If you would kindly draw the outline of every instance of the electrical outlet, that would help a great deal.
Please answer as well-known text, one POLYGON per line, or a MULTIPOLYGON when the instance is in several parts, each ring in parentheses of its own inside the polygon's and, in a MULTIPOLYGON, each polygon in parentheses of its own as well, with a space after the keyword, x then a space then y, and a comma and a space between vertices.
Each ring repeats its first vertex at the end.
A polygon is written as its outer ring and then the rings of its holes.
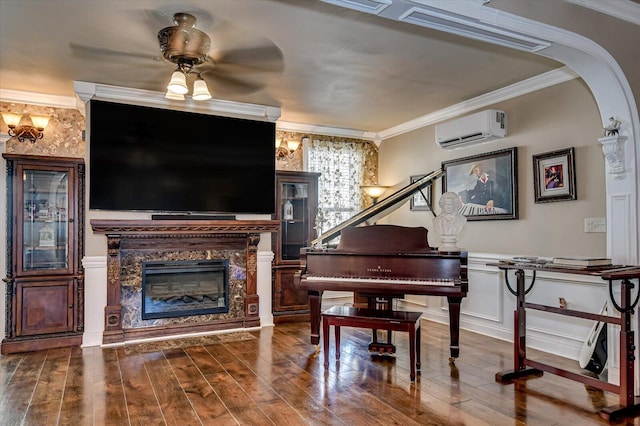
POLYGON ((601 233, 606 232, 606 218, 584 218, 584 233, 601 233))

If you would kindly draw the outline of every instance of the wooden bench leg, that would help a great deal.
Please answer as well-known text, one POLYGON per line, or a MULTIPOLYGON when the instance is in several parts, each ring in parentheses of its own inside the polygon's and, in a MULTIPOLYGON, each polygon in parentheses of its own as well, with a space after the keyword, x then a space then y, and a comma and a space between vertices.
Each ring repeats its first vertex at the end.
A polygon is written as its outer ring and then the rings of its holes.
POLYGON ((415 381, 416 373, 416 333, 416 329, 414 324, 409 330, 410 355, 410 377, 411 381, 415 381))
POLYGON ((340 326, 335 325, 337 326, 334 326, 336 343, 336 349, 335 347, 336 357, 336 361, 339 362, 340 358, 340 326))

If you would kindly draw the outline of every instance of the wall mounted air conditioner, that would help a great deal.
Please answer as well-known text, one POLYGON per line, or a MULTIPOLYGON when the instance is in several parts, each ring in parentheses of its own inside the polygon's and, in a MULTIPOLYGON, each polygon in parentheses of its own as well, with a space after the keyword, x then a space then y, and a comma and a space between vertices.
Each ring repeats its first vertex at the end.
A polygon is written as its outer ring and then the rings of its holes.
POLYGON ((504 112, 499 110, 490 109, 482 111, 466 116, 441 123, 435 125, 435 130, 436 142, 439 147, 450 149, 457 148, 464 145, 489 141, 489 140, 506 136, 506 116, 504 112))

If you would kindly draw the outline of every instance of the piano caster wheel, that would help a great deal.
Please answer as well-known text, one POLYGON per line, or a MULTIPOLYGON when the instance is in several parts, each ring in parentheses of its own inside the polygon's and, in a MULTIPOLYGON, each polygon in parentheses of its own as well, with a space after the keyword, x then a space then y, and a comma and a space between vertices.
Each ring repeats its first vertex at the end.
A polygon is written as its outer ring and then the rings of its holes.
POLYGON ((317 356, 320 352, 320 345, 318 344, 319 345, 314 345, 315 349, 315 353, 317 356))
POLYGON ((449 357, 449 364, 451 365, 455 365, 455 362, 456 358, 454 357, 449 357))

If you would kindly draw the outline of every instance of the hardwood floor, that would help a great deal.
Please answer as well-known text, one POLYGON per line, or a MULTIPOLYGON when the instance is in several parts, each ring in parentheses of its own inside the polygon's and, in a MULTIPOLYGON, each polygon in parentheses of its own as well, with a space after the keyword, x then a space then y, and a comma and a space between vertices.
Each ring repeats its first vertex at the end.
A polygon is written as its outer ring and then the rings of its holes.
MULTIPOLYGON (((461 331, 461 354, 453 367, 448 362, 448 326, 422 321, 422 373, 414 384, 409 379, 407 333, 395 333, 394 339, 398 349, 395 357, 374 357, 366 351, 370 330, 342 328, 341 361, 336 365, 332 329, 329 370, 324 371, 322 353, 316 354, 308 338, 308 323, 282 324, 251 333, 255 339, 147 351, 134 347, 104 348, 68 348, 0 356, 0 425, 7 425, 238 425, 526 425, 559 425, 640 424, 639 418, 608 423, 597 415, 599 408, 618 403, 617 395, 591 388, 576 382, 550 374, 505 385, 494 382, 495 372, 512 367, 512 344, 469 332, 461 331)), ((559 362, 566 367, 577 363, 528 350, 529 358, 547 362, 559 362)))

